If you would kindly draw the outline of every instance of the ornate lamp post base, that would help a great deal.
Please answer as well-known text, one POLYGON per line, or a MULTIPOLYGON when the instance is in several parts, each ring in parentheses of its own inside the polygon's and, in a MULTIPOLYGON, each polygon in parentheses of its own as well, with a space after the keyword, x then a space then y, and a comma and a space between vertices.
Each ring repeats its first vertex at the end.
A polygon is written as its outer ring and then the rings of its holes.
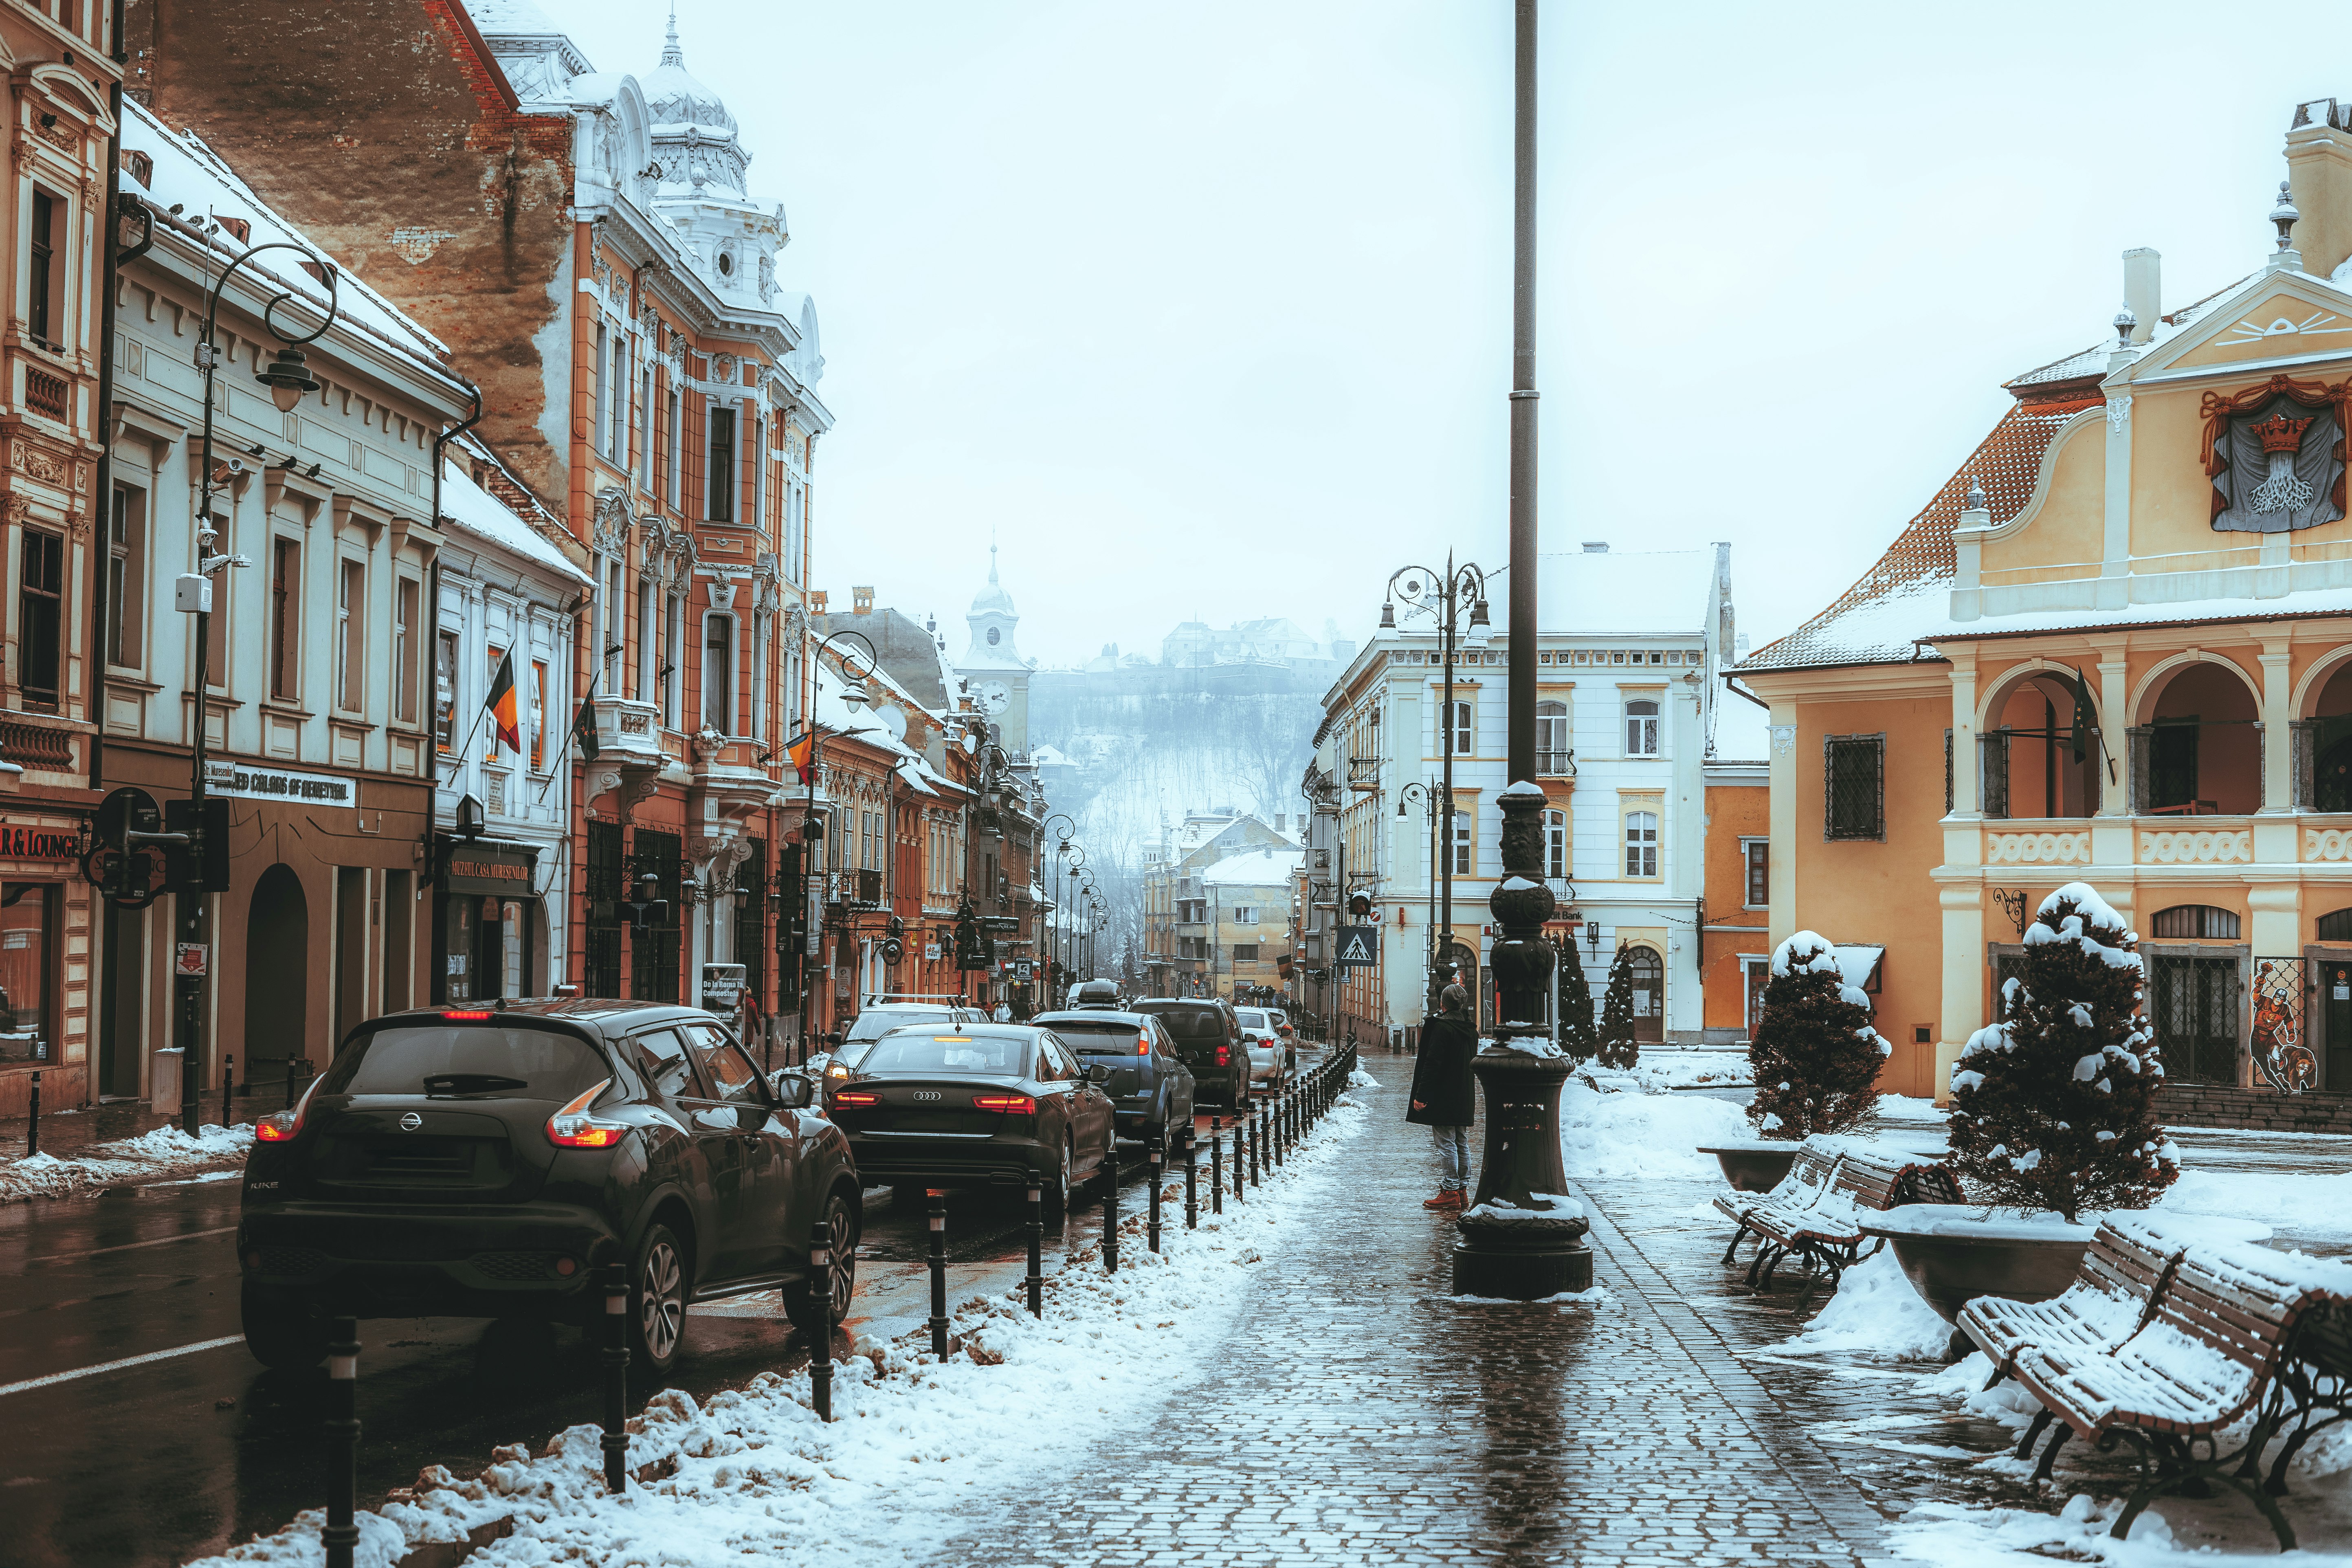
MULTIPOLYGON (((1593 1258, 1583 1239, 1590 1222, 1562 1190, 1566 1185, 1559 1140, 1558 1099, 1572 1067, 1565 1056, 1535 1054, 1496 1041, 1473 1059, 1486 1107, 1485 1144, 1475 1203, 1456 1225, 1462 1239, 1453 1257, 1455 1294, 1530 1301, 1592 1287, 1593 1258)), ((1540 1049, 1549 1042, 1529 1041, 1540 1049)))

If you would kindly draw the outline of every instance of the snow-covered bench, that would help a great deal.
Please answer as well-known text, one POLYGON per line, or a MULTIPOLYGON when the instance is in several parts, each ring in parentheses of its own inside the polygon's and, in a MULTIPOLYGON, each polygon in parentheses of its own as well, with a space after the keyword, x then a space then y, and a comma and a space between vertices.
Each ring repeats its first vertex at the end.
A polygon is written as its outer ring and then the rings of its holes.
POLYGON ((1986 1388, 2010 1374, 2020 1353, 2032 1349, 2060 1348, 2080 1354, 2103 1352, 2125 1342, 2147 1323, 2189 1244, 2186 1238, 2168 1236, 2142 1215, 2117 1215, 2100 1224, 2074 1283, 2054 1299, 2033 1302, 1979 1296, 1963 1306, 1956 1323, 1994 1363, 1986 1388))
POLYGON ((2111 1349, 2087 1350, 2054 1344, 2024 1348, 2014 1358, 2012 1375, 2044 1405, 2018 1447, 2021 1458, 2052 1421, 2060 1422, 2033 1474, 2048 1479, 2059 1448, 2074 1435, 2096 1440, 2103 1449, 2128 1440, 2146 1473, 2112 1527, 2119 1540, 2153 1497, 2166 1490, 2198 1491, 2215 1478, 2248 1497, 2270 1522, 2283 1552, 2294 1549, 2294 1534, 2274 1502, 2291 1457, 2312 1434, 2345 1418, 2352 1405, 2352 1341, 2346 1333, 2346 1313, 2352 1309, 2352 1266, 2249 1246, 2190 1247, 2184 1250, 2145 1326, 2111 1349), (2284 1434, 2287 1438, 2266 1484, 2260 1474, 2264 1445, 2284 1434))
POLYGON ((1788 1178, 1752 1204, 1733 1194, 1717 1198, 1717 1207, 1739 1222, 1723 1262, 1730 1264, 1739 1241, 1751 1231, 1759 1240, 1747 1281, 1755 1289, 1769 1290, 1778 1264, 1792 1254, 1810 1266, 1810 1277, 1796 1305, 1801 1312, 1824 1281, 1834 1291, 1845 1268, 1861 1259, 1864 1216, 1906 1204, 1958 1203, 1963 1200, 1957 1181, 1946 1165, 1905 1155, 1895 1157, 1850 1138, 1808 1138, 1788 1178))

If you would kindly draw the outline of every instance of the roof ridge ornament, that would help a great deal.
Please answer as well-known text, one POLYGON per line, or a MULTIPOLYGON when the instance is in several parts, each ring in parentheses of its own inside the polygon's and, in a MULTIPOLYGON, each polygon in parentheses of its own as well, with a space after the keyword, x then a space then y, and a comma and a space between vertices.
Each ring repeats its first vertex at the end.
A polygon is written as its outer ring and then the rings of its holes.
POLYGON ((675 0, 671 0, 666 35, 666 42, 660 63, 666 66, 684 66, 677 27, 675 0))
POLYGON ((2269 215, 2269 220, 2277 227, 2276 249, 2265 258, 2264 271, 2285 270, 2302 270, 2301 254, 2292 247, 2292 231, 2301 216, 2292 198, 2290 182, 2283 180, 2279 184, 2277 203, 2269 215))
POLYGON ((2130 348, 2132 333, 2138 325, 2137 315, 2126 300, 2112 319, 2111 323, 2116 331, 2118 339, 2116 349, 2123 350, 2130 348))
POLYGON ((1966 510, 1979 511, 1987 510, 1987 498, 1973 470, 1969 476, 1969 481, 1964 502, 1966 510))

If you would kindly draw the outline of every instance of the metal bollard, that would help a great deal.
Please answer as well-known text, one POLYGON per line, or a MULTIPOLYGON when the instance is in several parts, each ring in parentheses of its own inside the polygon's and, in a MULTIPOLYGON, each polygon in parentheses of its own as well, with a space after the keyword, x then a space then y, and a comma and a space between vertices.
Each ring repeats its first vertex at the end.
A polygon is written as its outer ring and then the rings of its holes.
POLYGON ((1245 1150, 1247 1120, 1245 1115, 1237 1115, 1234 1125, 1235 1141, 1234 1150, 1234 1180, 1233 1194, 1237 1203, 1245 1201, 1244 1183, 1246 1174, 1246 1156, 1245 1150))
POLYGON ((1185 1159, 1185 1192, 1186 1225, 1188 1229, 1197 1228, 1198 1216, 1197 1173, 1195 1161, 1196 1150, 1196 1129, 1188 1124, 1185 1133, 1184 1155, 1185 1159))
POLYGON ((832 1319, 833 1233, 830 1224, 820 1220, 813 1229, 810 1255, 810 1287, 817 1310, 817 1342, 813 1349, 810 1369, 813 1407, 820 1421, 829 1422, 833 1419, 832 1409, 834 1323, 832 1319))
POLYGON ((602 1353, 604 1369, 604 1427, 601 1438, 604 1483, 609 1493, 617 1495, 626 1488, 626 1367, 630 1358, 627 1341, 628 1270, 626 1264, 614 1263, 602 1268, 605 1341, 602 1353))
POLYGON ((1223 1200, 1222 1118, 1212 1116, 1212 1214, 1222 1215, 1223 1200))
POLYGON ((1102 1248, 1106 1271, 1114 1274, 1118 1271, 1118 1174, 1114 1155, 1106 1155, 1106 1163, 1109 1168, 1105 1184, 1102 1210, 1103 1238, 1102 1248))
POLYGON ((222 1124, 225 1128, 234 1126, 233 1102, 234 1084, 234 1054, 228 1054, 224 1057, 223 1102, 222 1124))
POLYGON ((945 1234, 946 1217, 945 1191, 940 1189, 929 1189, 929 1259, 930 1281, 931 1314, 929 1320, 932 1354, 943 1362, 948 1353, 948 1324, 945 1234))
POLYGON ((356 1490, 356 1454, 360 1431, 355 1395, 356 1362, 360 1348, 355 1317, 339 1317, 333 1320, 333 1338, 327 1348, 329 1378, 325 1423, 329 1468, 326 1522, 321 1534, 327 1568, 352 1568, 360 1532, 354 1519, 356 1490))
POLYGON ((40 1070, 35 1069, 30 1075, 29 1094, 29 1113, 26 1157, 30 1158, 39 1153, 38 1139, 40 1107, 40 1070))
POLYGON ((1253 1108, 1247 1125, 1248 1143, 1248 1183, 1253 1187, 1261 1184, 1260 1168, 1264 1140, 1263 1127, 1264 1110, 1262 1106, 1253 1108))
POLYGON ((1161 1143, 1155 1143, 1148 1152, 1149 1176, 1150 1190, 1149 1201, 1148 1243, 1150 1252, 1160 1252, 1161 1222, 1160 1214, 1162 1199, 1160 1185, 1163 1170, 1164 1151, 1161 1143))
POLYGON ((1042 1215, 1042 1191, 1038 1176, 1033 1171, 1028 1190, 1028 1220, 1027 1224, 1028 1268, 1026 1282, 1028 1306, 1033 1317, 1042 1317, 1042 1244, 1044 1229, 1042 1215))
POLYGON ((1276 1100, 1274 1110, 1276 1127, 1273 1147, 1274 1162, 1277 1167, 1284 1163, 1287 1139, 1287 1116, 1290 1100, 1289 1092, 1286 1088, 1276 1100))

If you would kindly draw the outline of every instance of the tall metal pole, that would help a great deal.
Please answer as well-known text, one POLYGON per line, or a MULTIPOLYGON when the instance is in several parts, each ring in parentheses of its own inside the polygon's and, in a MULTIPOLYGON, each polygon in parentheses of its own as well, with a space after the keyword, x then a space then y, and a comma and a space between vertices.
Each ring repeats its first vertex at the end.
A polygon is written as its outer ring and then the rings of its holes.
MULTIPOLYGON (((1444 587, 1445 607, 1442 627, 1444 668, 1441 718, 1443 731, 1441 797, 1444 818, 1440 833, 1442 903, 1438 956, 1428 983, 1427 1010, 1435 1011, 1438 994, 1442 990, 1443 966, 1452 961, 1454 946, 1452 921, 1453 909, 1454 836, 1456 830, 1453 804, 1454 738, 1456 733, 1454 686, 1456 639, 1458 595, 1453 552, 1448 553, 1444 587)), ((1475 979, 1470 990, 1475 992, 1475 979)))
POLYGON ((1543 874, 1542 816, 1547 798, 1535 773, 1538 613, 1534 344, 1537 0, 1516 0, 1516 56, 1514 337, 1510 418, 1510 569, 1508 668, 1508 784, 1501 795, 1500 881, 1488 900, 1499 933, 1489 959, 1498 985, 1494 1036, 1473 1061, 1486 1100, 1486 1142, 1474 1206, 1457 1224, 1463 1240, 1454 1258, 1455 1293, 1529 1300, 1591 1288, 1593 1258, 1582 1239, 1589 1225, 1580 1210, 1555 1196, 1565 1191, 1558 1100, 1570 1068, 1549 1037, 1557 955, 1543 931, 1556 902, 1543 874), (1496 1206, 1513 1211, 1510 1224, 1495 1223, 1496 1206))

